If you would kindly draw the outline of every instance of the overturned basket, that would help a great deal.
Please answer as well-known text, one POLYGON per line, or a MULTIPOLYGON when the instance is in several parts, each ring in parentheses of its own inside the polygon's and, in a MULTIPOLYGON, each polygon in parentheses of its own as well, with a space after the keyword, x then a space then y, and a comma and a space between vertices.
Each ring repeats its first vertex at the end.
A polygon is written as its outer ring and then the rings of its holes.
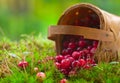
POLYGON ((81 35, 85 37, 83 38, 90 39, 99 40, 99 44, 98 45, 97 50, 94 56, 95 56, 95 60, 98 62, 104 61, 106 62, 115 61, 119 61, 120 59, 119 53, 120 41, 120 17, 116 16, 102 10, 97 7, 87 3, 83 3, 81 4, 77 4, 67 9, 60 18, 58 22, 58 25, 54 26, 50 26, 49 29, 48 38, 55 41, 56 45, 56 48, 57 54, 61 54, 62 46, 61 47, 62 42, 62 38, 63 39, 65 35, 81 35), (87 19, 87 18, 83 20, 83 18, 87 17, 88 16, 94 16, 92 17, 96 19, 88 21, 90 19, 87 19), (89 26, 89 22, 91 22, 90 24, 89 26), (80 23, 78 22, 81 21, 80 23))

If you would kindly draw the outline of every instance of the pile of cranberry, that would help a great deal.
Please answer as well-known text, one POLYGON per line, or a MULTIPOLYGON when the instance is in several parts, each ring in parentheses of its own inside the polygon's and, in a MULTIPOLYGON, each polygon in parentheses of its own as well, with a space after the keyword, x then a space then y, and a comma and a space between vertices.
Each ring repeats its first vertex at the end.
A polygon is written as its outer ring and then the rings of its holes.
POLYGON ((98 41, 96 40, 84 39, 84 37, 83 36, 67 35, 68 36, 64 36, 62 43, 62 49, 63 49, 61 53, 61 55, 57 55, 55 58, 55 64, 56 66, 63 74, 68 75, 72 72, 70 71, 75 71, 81 69, 88 69, 95 65, 94 57, 93 57, 95 53, 96 49, 98 45, 98 41))

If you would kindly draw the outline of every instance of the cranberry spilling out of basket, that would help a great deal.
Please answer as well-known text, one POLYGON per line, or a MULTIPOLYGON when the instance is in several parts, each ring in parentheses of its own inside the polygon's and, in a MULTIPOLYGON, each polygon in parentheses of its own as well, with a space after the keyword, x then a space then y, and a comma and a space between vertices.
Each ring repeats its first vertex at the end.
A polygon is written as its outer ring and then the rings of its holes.
POLYGON ((98 41, 96 40, 91 40, 85 39, 81 36, 75 36, 71 35, 73 36, 65 36, 63 40, 62 47, 63 45, 63 49, 61 55, 57 55, 55 58, 55 62, 56 60, 55 64, 56 66, 63 74, 68 75, 70 74, 68 73, 74 70, 83 68, 88 69, 94 65, 95 65, 94 57, 93 57, 95 53, 98 43, 98 41))

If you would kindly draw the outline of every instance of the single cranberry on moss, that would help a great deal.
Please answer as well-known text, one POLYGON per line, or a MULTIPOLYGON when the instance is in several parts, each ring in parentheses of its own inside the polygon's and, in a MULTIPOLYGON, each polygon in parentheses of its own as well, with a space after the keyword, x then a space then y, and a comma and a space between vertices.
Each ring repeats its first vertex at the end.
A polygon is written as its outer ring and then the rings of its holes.
POLYGON ((21 60, 18 64, 18 67, 23 68, 25 68, 29 65, 28 62, 23 60, 22 62, 21 60))
POLYGON ((60 80, 60 83, 68 83, 67 79, 64 78, 60 80))
POLYGON ((36 75, 37 80, 41 83, 45 80, 46 76, 44 72, 38 72, 36 75))
POLYGON ((39 68, 38 67, 34 67, 34 72, 38 72, 39 68))

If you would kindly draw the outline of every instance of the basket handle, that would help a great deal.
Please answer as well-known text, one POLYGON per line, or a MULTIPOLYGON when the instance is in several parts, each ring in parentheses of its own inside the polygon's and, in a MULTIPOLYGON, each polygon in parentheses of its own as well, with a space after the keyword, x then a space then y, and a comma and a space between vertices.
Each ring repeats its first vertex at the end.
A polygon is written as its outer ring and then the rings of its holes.
POLYGON ((92 39, 104 41, 113 41, 114 39, 113 33, 112 32, 99 29, 87 27, 79 26, 64 25, 58 25, 56 26, 50 26, 48 32, 48 38, 52 40, 55 40, 56 35, 81 35, 85 37, 83 38, 92 39))

